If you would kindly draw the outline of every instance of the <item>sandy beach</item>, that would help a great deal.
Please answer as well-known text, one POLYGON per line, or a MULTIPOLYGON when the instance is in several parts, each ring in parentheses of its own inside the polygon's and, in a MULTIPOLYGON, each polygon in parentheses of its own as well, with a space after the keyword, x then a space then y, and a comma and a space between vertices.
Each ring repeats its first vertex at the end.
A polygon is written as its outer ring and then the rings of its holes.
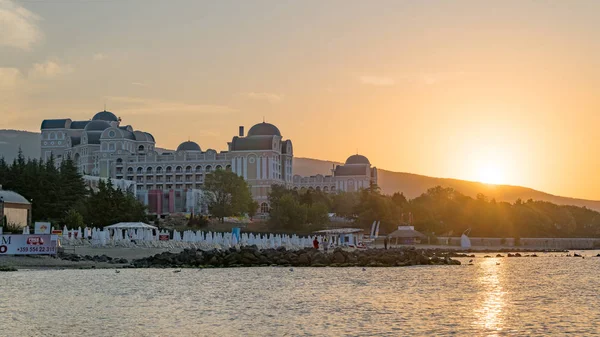
MULTIPOLYGON (((0 266, 9 267, 13 267, 21 269, 58 268, 114 268, 121 267, 125 264, 116 264, 103 262, 85 261, 79 261, 77 262, 65 260, 53 256, 37 255, 31 255, 27 256, 0 256, 0 266)), ((66 247, 65 253, 94 256, 106 255, 112 258, 123 258, 129 261, 146 257, 167 251, 177 253, 182 249, 146 248, 139 247, 135 248, 111 247, 101 247, 78 246, 76 247, 66 247)))

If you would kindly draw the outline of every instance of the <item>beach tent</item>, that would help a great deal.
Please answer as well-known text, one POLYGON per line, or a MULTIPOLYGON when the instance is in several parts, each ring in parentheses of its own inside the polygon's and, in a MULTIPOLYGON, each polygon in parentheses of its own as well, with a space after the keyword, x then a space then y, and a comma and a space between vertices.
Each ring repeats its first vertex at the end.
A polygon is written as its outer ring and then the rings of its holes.
POLYGON ((395 238, 395 244, 398 245, 399 240, 401 244, 414 245, 418 240, 427 238, 425 237, 427 236, 415 230, 414 231, 414 226, 398 226, 398 229, 387 236, 390 238, 395 238))

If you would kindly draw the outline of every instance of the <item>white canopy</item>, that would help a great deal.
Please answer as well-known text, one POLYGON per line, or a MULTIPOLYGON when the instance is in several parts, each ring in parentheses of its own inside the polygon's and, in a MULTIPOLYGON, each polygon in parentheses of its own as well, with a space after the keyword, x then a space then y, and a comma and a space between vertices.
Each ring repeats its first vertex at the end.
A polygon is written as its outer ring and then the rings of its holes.
POLYGON ((123 222, 104 227, 106 229, 157 229, 157 227, 141 222, 123 222))
POLYGON ((342 234, 346 234, 359 233, 364 231, 363 229, 357 228, 338 228, 336 229, 332 229, 322 230, 314 232, 315 233, 324 234, 335 235, 342 234))

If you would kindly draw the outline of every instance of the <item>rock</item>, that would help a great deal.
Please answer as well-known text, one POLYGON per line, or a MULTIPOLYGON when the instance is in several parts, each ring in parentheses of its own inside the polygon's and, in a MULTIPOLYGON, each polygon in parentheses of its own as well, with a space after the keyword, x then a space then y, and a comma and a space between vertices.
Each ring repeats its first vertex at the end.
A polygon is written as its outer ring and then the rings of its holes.
POLYGON ((515 257, 515 255, 510 253, 508 253, 507 257, 515 257))
POLYGON ((517 257, 521 257, 522 255, 519 253, 517 253, 513 256, 517 257))
POLYGON ((335 251, 333 255, 333 263, 335 263, 340 264, 345 263, 346 260, 344 254, 340 251, 335 251))
POLYGON ((498 258, 505 257, 503 255, 499 254, 497 254, 496 257, 498 258))
POLYGON ((306 266, 310 265, 310 257, 307 253, 303 253, 299 255, 297 259, 297 264, 299 265, 306 266))

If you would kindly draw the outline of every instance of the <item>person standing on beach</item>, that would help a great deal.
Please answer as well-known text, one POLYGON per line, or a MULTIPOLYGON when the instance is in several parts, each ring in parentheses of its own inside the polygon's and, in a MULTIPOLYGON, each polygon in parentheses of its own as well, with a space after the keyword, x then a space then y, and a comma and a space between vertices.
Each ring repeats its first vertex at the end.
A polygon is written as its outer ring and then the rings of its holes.
POLYGON ((319 242, 316 236, 315 237, 313 241, 313 247, 318 250, 319 248, 319 242))
POLYGON ((328 249, 328 241, 326 236, 323 240, 323 242, 324 252, 327 253, 328 249))
POLYGON ((387 235, 384 239, 384 249, 387 250, 388 243, 388 239, 387 235))

